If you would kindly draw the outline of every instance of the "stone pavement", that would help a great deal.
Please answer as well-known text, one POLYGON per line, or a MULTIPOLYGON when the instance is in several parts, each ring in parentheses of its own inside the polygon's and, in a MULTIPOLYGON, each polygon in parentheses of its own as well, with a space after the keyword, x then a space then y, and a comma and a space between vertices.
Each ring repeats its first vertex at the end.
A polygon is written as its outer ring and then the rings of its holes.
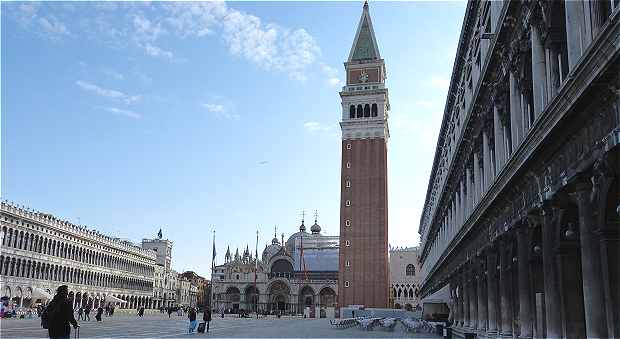
MULTIPOLYGON (((207 337, 263 338, 267 337, 290 338, 326 337, 333 338, 368 338, 391 337, 418 337, 422 338, 439 337, 428 334, 415 334, 405 332, 401 325, 397 326, 394 332, 389 332, 378 328, 373 331, 365 331, 356 327, 345 329, 335 329, 330 326, 328 319, 281 318, 242 319, 234 317, 216 318, 211 323, 211 328, 208 334, 187 334, 187 328, 189 323, 185 317, 161 315, 147 315, 143 318, 139 318, 133 315, 116 315, 111 318, 103 317, 103 322, 99 323, 93 320, 80 322, 80 338, 135 338, 139 337, 166 338, 207 337)), ((45 338, 48 331, 41 328, 39 319, 2 319, 0 323, 0 338, 45 338)), ((75 333, 72 329, 72 339, 75 333)), ((199 319, 203 318, 200 313, 199 319)))

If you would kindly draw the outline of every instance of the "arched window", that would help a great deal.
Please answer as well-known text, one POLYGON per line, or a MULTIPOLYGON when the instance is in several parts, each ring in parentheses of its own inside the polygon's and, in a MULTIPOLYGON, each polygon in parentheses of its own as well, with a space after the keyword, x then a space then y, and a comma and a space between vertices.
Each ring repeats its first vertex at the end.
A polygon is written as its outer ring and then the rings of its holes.
POLYGON ((356 118, 355 117, 356 110, 355 105, 351 105, 350 107, 350 111, 349 118, 354 119, 352 118, 356 118))
POLYGON ((373 103, 371 107, 372 118, 373 117, 377 117, 378 115, 378 111, 377 104, 375 103, 373 103))
POLYGON ((357 118, 362 118, 363 116, 363 107, 361 104, 357 106, 357 118))
POLYGON ((415 276, 415 268, 413 264, 408 264, 406 268, 406 275, 409 276, 415 276))
POLYGON ((370 117, 370 106, 369 104, 365 104, 364 109, 364 117, 370 117))

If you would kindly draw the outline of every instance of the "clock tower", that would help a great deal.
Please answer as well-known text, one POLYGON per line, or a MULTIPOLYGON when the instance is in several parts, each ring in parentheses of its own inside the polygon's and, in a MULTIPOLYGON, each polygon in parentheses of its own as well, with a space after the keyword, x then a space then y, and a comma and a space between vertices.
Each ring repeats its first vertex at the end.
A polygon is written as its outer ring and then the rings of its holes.
POLYGON ((388 306, 389 292, 388 235, 387 141, 389 137, 388 120, 389 105, 388 91, 385 86, 386 72, 384 61, 380 56, 367 2, 365 2, 354 40, 348 59, 344 64, 346 71, 346 84, 340 93, 342 105, 342 116, 340 124, 342 132, 342 142, 339 271, 338 306, 359 305, 381 308, 388 306))

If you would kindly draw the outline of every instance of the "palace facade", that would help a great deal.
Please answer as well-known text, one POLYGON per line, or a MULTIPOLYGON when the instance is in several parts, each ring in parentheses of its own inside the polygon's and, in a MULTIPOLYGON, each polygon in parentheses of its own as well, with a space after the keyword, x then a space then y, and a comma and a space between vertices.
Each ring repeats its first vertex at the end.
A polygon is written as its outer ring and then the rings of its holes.
POLYGON ((457 336, 541 338, 620 338, 620 330, 620 131, 620 0, 584 1, 549 1, 471 1, 467 5, 424 208, 420 221, 422 276, 421 295, 426 297, 442 289, 449 289, 452 333, 457 336))
POLYGON ((43 303, 55 294, 56 288, 61 285, 69 285, 69 297, 76 307, 89 305, 94 308, 103 303, 116 302, 111 297, 123 300, 119 307, 124 308, 135 308, 139 306, 151 307, 153 298, 153 278, 155 267, 156 255, 153 251, 144 249, 127 241, 113 238, 57 218, 51 215, 16 206, 4 201, 0 205, 0 223, 2 239, 2 252, 0 256, 0 279, 2 298, 8 298, 17 307, 30 307, 38 303, 43 303))
POLYGON ((421 279, 420 272, 419 247, 396 247, 390 249, 389 254, 391 297, 392 301, 390 304, 396 309, 404 309, 408 311, 416 310, 421 308, 421 302, 419 296, 419 291, 421 279))
POLYGON ((284 243, 284 233, 279 241, 275 233, 270 245, 266 246, 259 259, 258 253, 253 257, 248 247, 240 255, 238 249, 233 256, 228 249, 224 264, 216 266, 212 275, 213 305, 214 312, 229 312, 236 313, 240 310, 264 312, 270 313, 281 312, 285 314, 305 314, 311 317, 333 317, 336 305, 338 289, 338 264, 339 236, 321 235, 321 227, 315 222, 311 227, 311 233, 307 232, 303 220, 298 232, 292 235, 284 243))

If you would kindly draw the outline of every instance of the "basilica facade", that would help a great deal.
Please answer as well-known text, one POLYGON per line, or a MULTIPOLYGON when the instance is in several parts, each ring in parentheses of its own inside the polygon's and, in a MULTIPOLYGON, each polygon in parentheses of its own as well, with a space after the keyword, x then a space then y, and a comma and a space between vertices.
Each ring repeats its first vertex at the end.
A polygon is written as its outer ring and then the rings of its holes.
POLYGON ((310 232, 306 232, 306 227, 303 221, 299 227, 299 231, 291 235, 285 243, 283 233, 280 241, 275 233, 270 245, 266 245, 260 256, 252 254, 247 246, 241 255, 237 249, 234 254, 227 250, 224 264, 215 266, 212 276, 213 299, 212 306, 214 312, 225 312, 236 313, 242 310, 250 312, 291 314, 296 315, 305 314, 310 317, 333 317, 337 299, 338 287, 338 268, 339 236, 321 235, 321 229, 316 220, 310 228, 310 232))
POLYGON ((583 1, 540 1, 471 1, 467 5, 424 208, 420 221, 422 277, 421 296, 426 297, 447 293, 453 334, 457 336, 540 338, 620 338, 620 242, 620 0, 583 1))

